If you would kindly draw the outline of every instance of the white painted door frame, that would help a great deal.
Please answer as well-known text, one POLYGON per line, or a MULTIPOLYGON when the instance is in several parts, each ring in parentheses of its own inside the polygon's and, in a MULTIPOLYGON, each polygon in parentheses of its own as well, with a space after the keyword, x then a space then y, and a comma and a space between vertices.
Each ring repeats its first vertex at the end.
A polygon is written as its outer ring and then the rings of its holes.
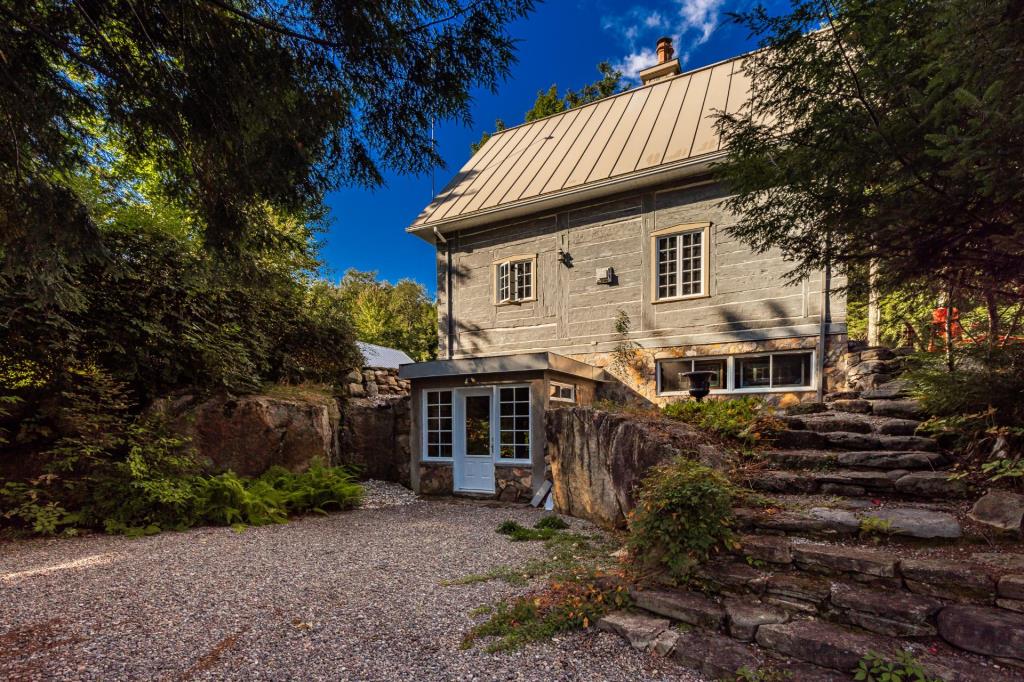
POLYGON ((487 387, 459 388, 453 390, 453 477, 454 491, 490 494, 495 493, 495 467, 498 427, 497 394, 492 385, 487 387), (467 452, 466 431, 466 398, 475 396, 487 397, 489 409, 489 432, 488 437, 489 451, 486 456, 467 452))

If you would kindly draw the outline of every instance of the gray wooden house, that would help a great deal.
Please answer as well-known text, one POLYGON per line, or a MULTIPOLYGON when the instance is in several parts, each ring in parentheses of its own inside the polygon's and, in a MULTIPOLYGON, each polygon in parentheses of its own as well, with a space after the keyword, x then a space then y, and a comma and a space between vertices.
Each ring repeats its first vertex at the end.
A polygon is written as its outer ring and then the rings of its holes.
POLYGON ((740 57, 683 74, 666 41, 659 42, 659 63, 641 73, 641 87, 574 109, 502 131, 489 138, 407 230, 437 247, 440 360, 401 366, 401 376, 411 380, 413 393, 412 482, 417 491, 493 494, 502 490, 526 493, 544 481, 544 410, 560 405, 588 404, 598 398, 660 404, 687 397, 686 371, 713 371, 712 395, 762 394, 786 403, 811 398, 832 369, 830 358, 845 348, 845 299, 831 299, 831 323, 822 324, 822 276, 788 287, 782 276, 790 267, 777 253, 756 254, 726 233, 735 218, 720 204, 728 192, 711 177, 712 165, 725 154, 713 125, 715 111, 735 111, 750 98, 750 84, 740 57), (825 354, 818 349, 822 328, 825 332, 825 354))

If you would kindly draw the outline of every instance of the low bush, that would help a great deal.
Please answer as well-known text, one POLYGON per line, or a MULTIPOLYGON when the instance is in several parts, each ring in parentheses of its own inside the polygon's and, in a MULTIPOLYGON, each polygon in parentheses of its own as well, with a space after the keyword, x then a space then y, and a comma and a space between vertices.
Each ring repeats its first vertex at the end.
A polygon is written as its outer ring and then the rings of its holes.
POLYGON ((569 524, 567 523, 560 517, 555 515, 549 515, 542 518, 534 524, 534 528, 539 529, 543 529, 564 530, 569 528, 569 524))
POLYGON ((722 474, 697 462, 681 457, 652 469, 640 485, 637 508, 630 514, 628 546, 631 555, 640 568, 661 570, 677 581, 685 580, 694 567, 731 541, 732 504, 736 494, 733 487, 722 474))
POLYGON ((699 402, 691 400, 675 402, 665 406, 662 410, 664 416, 687 423, 725 438, 742 441, 745 445, 754 445, 763 440, 769 439, 784 427, 781 421, 775 416, 772 408, 759 397, 753 396, 721 400, 704 400, 699 402))
POLYGON ((944 354, 926 353, 911 357, 911 368, 902 376, 912 384, 914 395, 929 414, 944 417, 990 412, 991 419, 995 424, 1010 426, 1024 424, 1024 343, 1015 343, 993 349, 965 346, 957 348, 955 370, 949 371, 944 354))
POLYGON ((853 679, 859 682, 942 682, 941 678, 932 677, 925 670, 919 661, 908 651, 902 651, 895 655, 895 660, 890 660, 875 652, 868 652, 859 662, 857 667, 852 671, 853 679))

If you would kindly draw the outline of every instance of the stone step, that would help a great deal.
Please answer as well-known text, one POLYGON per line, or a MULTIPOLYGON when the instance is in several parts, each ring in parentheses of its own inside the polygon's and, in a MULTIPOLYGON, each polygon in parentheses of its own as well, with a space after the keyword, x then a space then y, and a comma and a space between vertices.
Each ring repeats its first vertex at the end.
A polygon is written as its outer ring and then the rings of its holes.
POLYGON ((836 413, 831 411, 822 413, 806 415, 788 415, 781 418, 790 430, 805 430, 819 433, 842 432, 897 436, 913 436, 921 422, 915 420, 836 413))
POLYGON ((876 534, 898 537, 939 540, 952 540, 961 537, 962 529, 955 515, 946 511, 897 505, 852 510, 826 506, 813 507, 809 509, 756 509, 740 507, 733 510, 738 525, 741 529, 797 535, 822 536, 856 535, 864 528, 876 534))
POLYGON ((774 465, 785 468, 806 469, 822 469, 840 467, 864 469, 897 470, 933 470, 946 464, 944 455, 933 451, 894 450, 842 451, 825 450, 818 448, 806 449, 770 450, 760 453, 763 458, 774 465))
POLYGON ((854 497, 873 496, 892 496, 941 501, 966 497, 969 487, 963 480, 949 480, 949 473, 940 471, 874 470, 853 469, 837 467, 826 471, 818 471, 805 469, 760 471, 752 474, 745 482, 747 486, 756 491, 764 493, 837 495, 854 497))
POLYGON ((869 450, 914 450, 933 451, 938 449, 938 444, 934 439, 910 435, 890 435, 867 432, 833 431, 820 432, 807 429, 788 429, 776 435, 774 441, 777 446, 785 448, 814 449, 869 450))

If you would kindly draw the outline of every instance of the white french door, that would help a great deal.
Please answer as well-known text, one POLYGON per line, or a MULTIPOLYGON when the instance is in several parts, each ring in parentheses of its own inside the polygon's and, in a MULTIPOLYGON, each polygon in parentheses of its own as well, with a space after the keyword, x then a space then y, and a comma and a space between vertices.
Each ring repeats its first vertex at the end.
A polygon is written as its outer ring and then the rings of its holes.
POLYGON ((454 482, 456 491, 493 494, 495 490, 494 450, 496 439, 496 412, 492 387, 469 389, 456 389, 454 411, 454 482))

